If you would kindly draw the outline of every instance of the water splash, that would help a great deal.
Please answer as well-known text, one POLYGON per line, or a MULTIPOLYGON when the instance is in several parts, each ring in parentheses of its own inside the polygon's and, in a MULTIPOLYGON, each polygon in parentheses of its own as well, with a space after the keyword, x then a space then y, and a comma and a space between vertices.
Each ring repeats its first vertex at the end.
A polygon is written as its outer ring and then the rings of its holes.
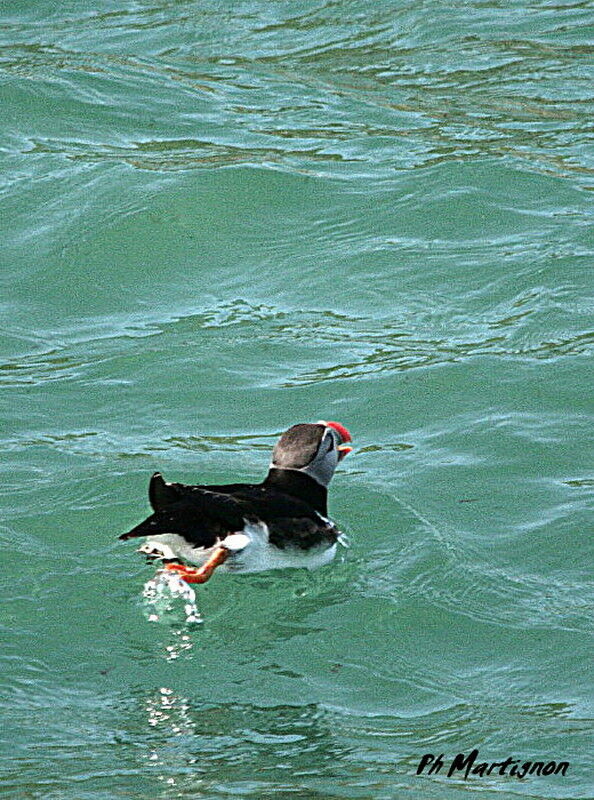
POLYGON ((193 588, 177 574, 165 569, 159 569, 153 577, 145 583, 143 591, 144 604, 149 622, 161 622, 164 618, 176 616, 176 608, 179 600, 183 601, 183 607, 186 623, 199 623, 203 621, 196 604, 196 596, 193 588))

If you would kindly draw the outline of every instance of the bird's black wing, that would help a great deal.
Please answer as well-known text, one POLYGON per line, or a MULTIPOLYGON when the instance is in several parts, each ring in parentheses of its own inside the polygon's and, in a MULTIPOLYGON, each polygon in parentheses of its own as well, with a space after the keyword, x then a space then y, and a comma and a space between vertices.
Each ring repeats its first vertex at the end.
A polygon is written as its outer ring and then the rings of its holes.
POLYGON ((252 484, 203 485, 191 485, 173 482, 166 482, 161 473, 157 472, 152 475, 149 485, 149 501, 154 511, 159 511, 169 507, 183 499, 189 499, 205 491, 211 492, 222 495, 231 495, 245 490, 249 491, 255 488, 252 484))
POLYGON ((171 533, 177 533, 196 546, 210 547, 230 533, 243 530, 245 518, 250 516, 249 510, 244 503, 231 495, 200 486, 189 486, 166 483, 158 472, 151 479, 149 490, 149 498, 155 512, 131 530, 123 534, 118 538, 125 539, 171 533))
POLYGON ((199 547, 210 547, 229 534, 243 530, 245 522, 263 522, 268 526, 270 543, 281 549, 289 547, 306 550, 312 547, 334 544, 339 535, 338 529, 303 500, 263 484, 236 484, 204 486, 165 482, 160 473, 154 473, 149 484, 149 499, 154 511, 147 519, 118 538, 125 539, 171 533, 182 535, 187 541, 199 547))

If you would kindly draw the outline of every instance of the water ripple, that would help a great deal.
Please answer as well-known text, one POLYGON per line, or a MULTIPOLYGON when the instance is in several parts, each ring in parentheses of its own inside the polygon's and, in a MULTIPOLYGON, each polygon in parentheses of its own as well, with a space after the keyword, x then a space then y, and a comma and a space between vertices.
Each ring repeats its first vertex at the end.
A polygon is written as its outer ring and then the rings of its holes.
POLYGON ((261 164, 297 172, 315 170, 338 176, 340 163, 347 174, 387 174, 395 168, 413 168, 449 160, 495 157, 511 159, 556 174, 592 175, 581 103, 588 102, 590 44, 566 33, 585 23, 587 9, 565 6, 554 13, 567 22, 549 25, 546 10, 531 16, 532 30, 508 9, 503 26, 493 9, 475 7, 479 32, 473 33, 465 16, 466 35, 456 43, 456 64, 451 63, 451 40, 438 34, 441 19, 459 18, 459 9, 435 10, 421 27, 416 8, 338 15, 332 3, 295 16, 286 11, 272 12, 259 3, 253 13, 236 12, 231 20, 213 9, 187 2, 185 12, 168 5, 74 17, 56 15, 45 22, 43 40, 27 22, 3 25, 0 67, 6 74, 37 84, 53 101, 67 90, 94 114, 100 109, 123 122, 119 97, 135 95, 138 109, 147 101, 155 113, 167 105, 171 137, 153 137, 146 123, 130 119, 114 138, 111 125, 104 126, 103 137, 89 137, 78 122, 68 137, 43 136, 30 129, 31 155, 54 152, 85 161, 118 161, 146 170, 170 171, 238 164, 261 164), (159 43, 149 56, 120 55, 117 50, 122 38, 138 43, 149 37, 159 43), (192 45, 180 45, 175 36, 178 25, 188 25, 196 32, 192 45), (492 28, 488 37, 479 29, 486 23, 492 28), (214 123, 212 103, 218 112, 214 123), (85 39, 94 45, 84 49, 85 39))

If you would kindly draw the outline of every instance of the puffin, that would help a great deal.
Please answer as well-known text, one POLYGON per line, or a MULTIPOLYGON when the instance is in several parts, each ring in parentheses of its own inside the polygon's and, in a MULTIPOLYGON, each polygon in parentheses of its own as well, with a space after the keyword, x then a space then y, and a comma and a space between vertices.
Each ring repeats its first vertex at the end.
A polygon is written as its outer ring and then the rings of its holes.
POLYGON ((268 472, 264 480, 258 484, 195 485, 167 482, 159 472, 154 473, 149 483, 149 502, 154 512, 138 525, 118 538, 124 540, 145 537, 139 551, 151 559, 159 559, 166 570, 175 572, 188 583, 206 583, 216 569, 232 572, 254 572, 287 567, 305 567, 311 569, 327 564, 334 558, 342 534, 327 515, 327 489, 338 464, 352 449, 352 436, 340 422, 321 420, 315 423, 297 423, 284 432, 274 447, 268 472))

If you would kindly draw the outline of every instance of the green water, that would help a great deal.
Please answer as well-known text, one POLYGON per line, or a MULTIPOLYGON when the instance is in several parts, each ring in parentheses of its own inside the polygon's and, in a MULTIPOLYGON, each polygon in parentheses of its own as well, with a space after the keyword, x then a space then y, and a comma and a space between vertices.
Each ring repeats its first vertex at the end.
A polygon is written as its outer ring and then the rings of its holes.
POLYGON ((0 304, 2 627, 0 793, 9 799, 220 798, 497 800, 592 797, 592 388, 592 162, 593 9, 587 1, 262 2, 110 0, 8 1, 0 12, 2 263, 0 304), (315 573, 288 571, 235 577, 221 574, 197 590, 202 625, 186 625, 181 607, 165 620, 149 622, 141 590, 154 571, 116 536, 145 517, 147 477, 158 468, 171 480, 212 483, 261 478, 277 434, 293 422, 337 418, 351 429, 357 447, 334 476, 330 511, 353 542, 344 559, 315 573), (475 748, 485 761, 570 761, 566 776, 415 775, 422 754, 444 754, 445 761, 475 748))

